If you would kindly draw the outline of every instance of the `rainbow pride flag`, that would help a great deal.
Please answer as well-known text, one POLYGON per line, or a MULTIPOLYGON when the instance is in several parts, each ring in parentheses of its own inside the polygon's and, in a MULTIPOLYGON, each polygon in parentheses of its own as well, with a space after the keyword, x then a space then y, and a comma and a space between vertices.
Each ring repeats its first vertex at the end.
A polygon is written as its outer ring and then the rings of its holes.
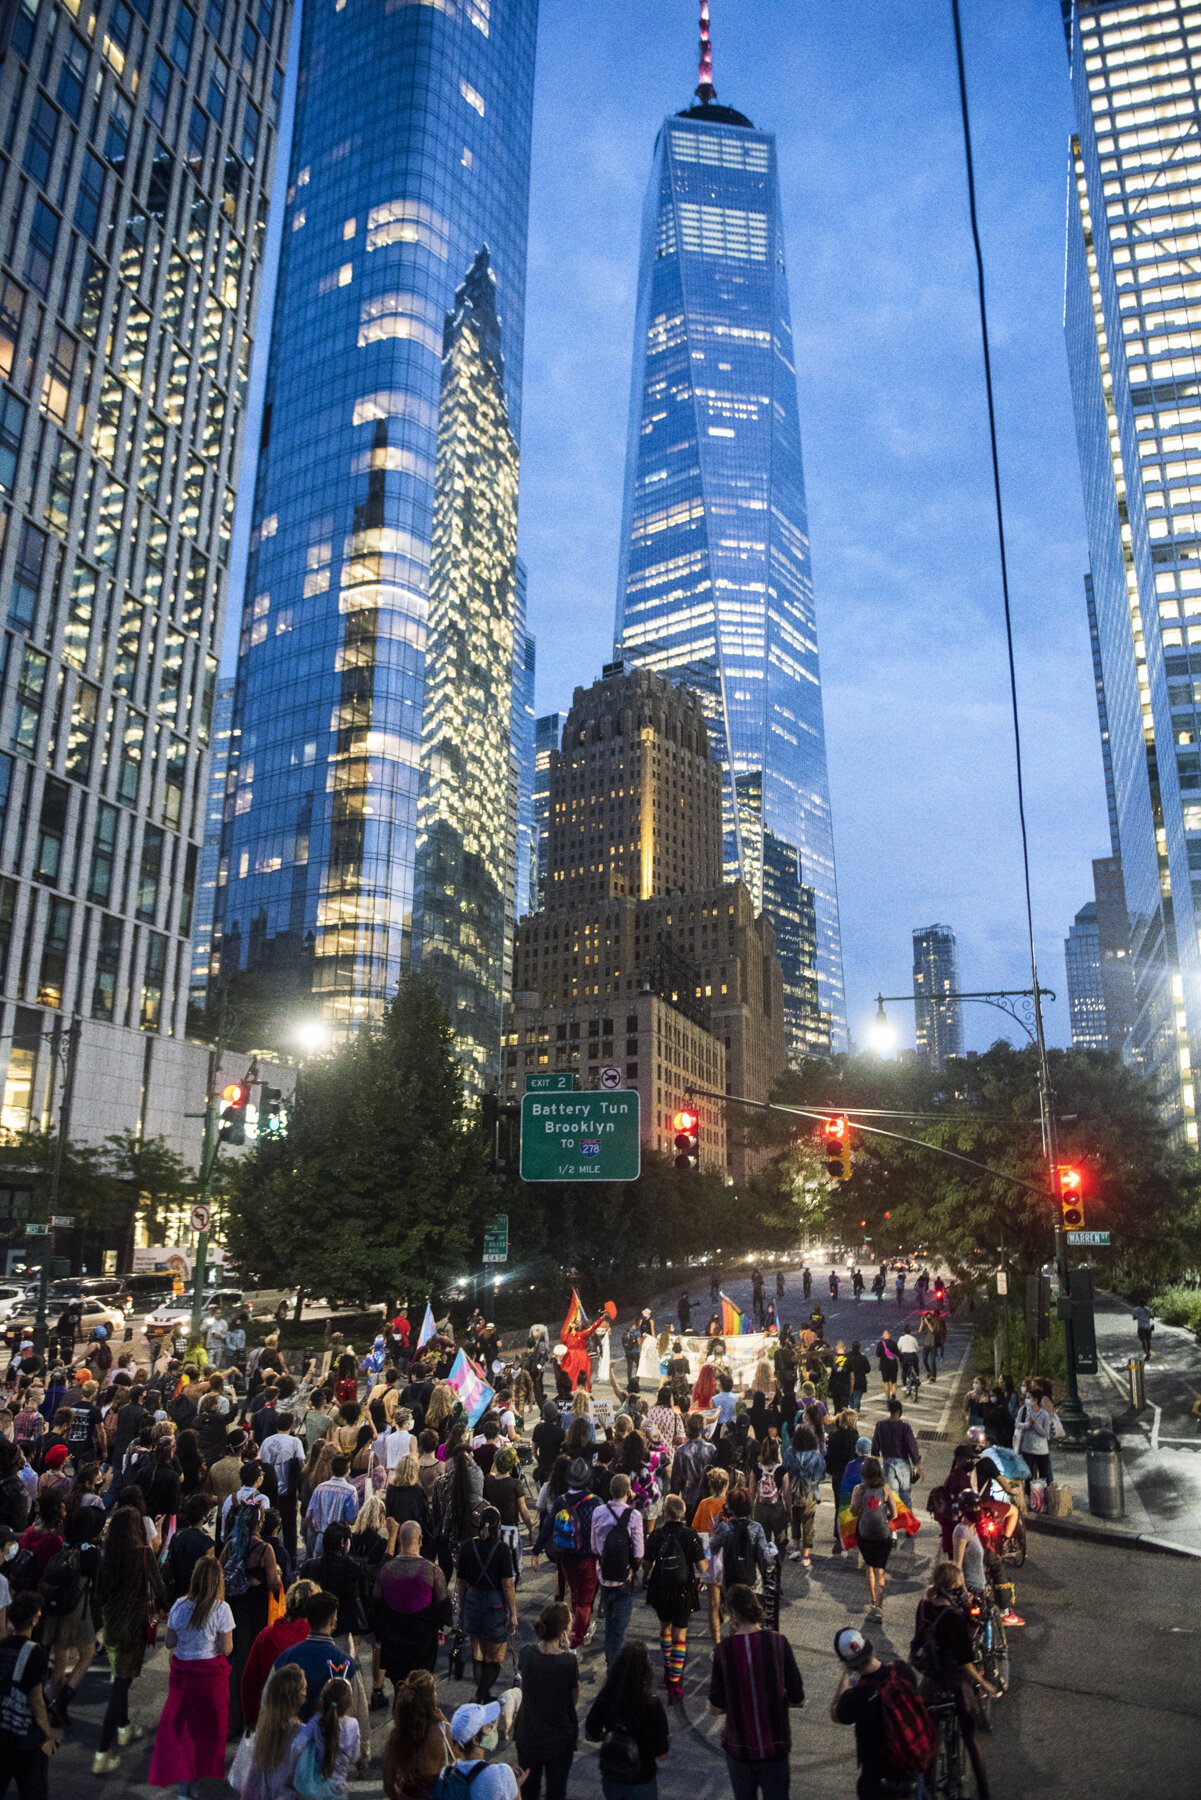
POLYGON ((750 1333, 751 1325, 749 1317, 722 1292, 720 1296, 721 1302, 721 1313, 722 1333, 724 1337, 744 1335, 750 1333))
POLYGON ((424 1345, 432 1339, 436 1332, 436 1323, 428 1300, 419 1336, 416 1345, 416 1351, 420 1352, 424 1345))
POLYGON ((561 1330, 561 1341, 565 1342, 569 1333, 582 1329, 586 1320, 586 1316, 577 1292, 573 1287, 571 1304, 561 1330))
POLYGON ((467 1414, 469 1424, 473 1426, 487 1409, 496 1391, 484 1381, 461 1349, 457 1355, 446 1381, 463 1405, 467 1414))
MULTIPOLYGON (((857 1548, 857 1522, 851 1513, 851 1497, 862 1476, 862 1459, 856 1457, 847 1467, 840 1487, 837 1516, 840 1537, 844 1548, 849 1551, 857 1548)), ((890 1523, 894 1536, 902 1532, 909 1536, 915 1535, 921 1528, 920 1521, 893 1490, 889 1490, 896 1502, 897 1511, 890 1523)))

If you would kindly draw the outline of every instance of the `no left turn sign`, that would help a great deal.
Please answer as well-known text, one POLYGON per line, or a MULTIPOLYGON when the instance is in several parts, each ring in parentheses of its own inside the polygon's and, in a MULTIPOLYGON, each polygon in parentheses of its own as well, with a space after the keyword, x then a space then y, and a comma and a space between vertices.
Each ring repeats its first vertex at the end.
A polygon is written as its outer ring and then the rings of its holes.
POLYGON ((191 1210, 190 1217, 190 1222, 193 1229, 198 1232, 203 1232, 208 1229, 211 1221, 211 1208, 204 1204, 195 1204, 191 1210))

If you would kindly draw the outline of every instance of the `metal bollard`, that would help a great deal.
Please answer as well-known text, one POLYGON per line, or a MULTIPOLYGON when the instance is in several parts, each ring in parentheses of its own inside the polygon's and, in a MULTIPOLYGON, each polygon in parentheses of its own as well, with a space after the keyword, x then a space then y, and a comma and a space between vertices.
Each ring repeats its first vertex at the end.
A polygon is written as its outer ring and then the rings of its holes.
POLYGON ((1131 1358, 1128 1363, 1130 1402, 1132 1409, 1137 1413, 1144 1409, 1146 1405, 1145 1382, 1145 1360, 1131 1358))
POLYGON ((1098 1430, 1085 1435, 1086 1474, 1090 1514, 1101 1518, 1117 1519, 1125 1516, 1124 1487, 1120 1442, 1112 1431, 1098 1430))

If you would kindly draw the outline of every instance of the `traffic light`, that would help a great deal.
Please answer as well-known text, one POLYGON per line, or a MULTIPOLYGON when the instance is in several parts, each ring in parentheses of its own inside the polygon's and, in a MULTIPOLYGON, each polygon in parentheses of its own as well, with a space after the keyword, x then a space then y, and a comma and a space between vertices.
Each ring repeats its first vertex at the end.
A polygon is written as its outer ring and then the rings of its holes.
POLYGON ((258 1130, 260 1135, 278 1136, 283 1129, 282 1108, 283 1095, 281 1090, 263 1085, 261 1092, 258 1119, 258 1130))
POLYGON ((1056 1171, 1063 1225, 1066 1231, 1078 1231, 1084 1228, 1084 1212, 1082 1198, 1082 1178, 1080 1170, 1068 1165, 1059 1165, 1056 1171))
POLYGON ((232 1082, 223 1088, 221 1098, 224 1103, 218 1135, 218 1142, 240 1144, 245 1143, 246 1108, 249 1095, 249 1088, 246 1082, 232 1082))
POLYGON ((696 1172, 699 1168, 699 1117, 695 1111, 685 1108, 676 1112, 671 1122, 674 1131, 675 1167, 680 1170, 696 1172))
POLYGON ((828 1118, 823 1127, 826 1156, 826 1165, 828 1173, 837 1180, 848 1180, 852 1173, 852 1160, 849 1125, 845 1117, 828 1118))

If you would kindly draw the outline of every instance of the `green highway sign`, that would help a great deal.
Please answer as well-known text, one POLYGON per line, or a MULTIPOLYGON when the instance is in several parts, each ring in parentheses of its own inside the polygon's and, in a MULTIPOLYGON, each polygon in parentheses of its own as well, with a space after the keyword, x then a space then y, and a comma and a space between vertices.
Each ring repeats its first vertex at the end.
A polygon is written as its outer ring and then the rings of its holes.
POLYGON ((482 1259, 484 1263, 502 1263, 507 1261, 509 1252, 509 1221, 508 1214, 496 1214, 492 1223, 485 1233, 482 1259))
POLYGON ((612 1093, 596 1092, 555 1096, 527 1093, 522 1102, 520 1174, 525 1181, 625 1181, 638 1179, 641 1165, 639 1093, 632 1090, 612 1093))
POLYGON ((570 1092, 575 1090, 575 1074, 571 1071, 529 1073, 525 1075, 525 1093, 550 1092, 570 1092))
POLYGON ((25 1235, 29 1237, 41 1236, 45 1236, 49 1235, 49 1226, 45 1223, 27 1223, 25 1227, 25 1235))
POLYGON ((1068 1231, 1065 1235, 1068 1246, 1073 1247, 1083 1246, 1108 1247, 1110 1243, 1110 1233, 1106 1231, 1082 1231, 1068 1231))

